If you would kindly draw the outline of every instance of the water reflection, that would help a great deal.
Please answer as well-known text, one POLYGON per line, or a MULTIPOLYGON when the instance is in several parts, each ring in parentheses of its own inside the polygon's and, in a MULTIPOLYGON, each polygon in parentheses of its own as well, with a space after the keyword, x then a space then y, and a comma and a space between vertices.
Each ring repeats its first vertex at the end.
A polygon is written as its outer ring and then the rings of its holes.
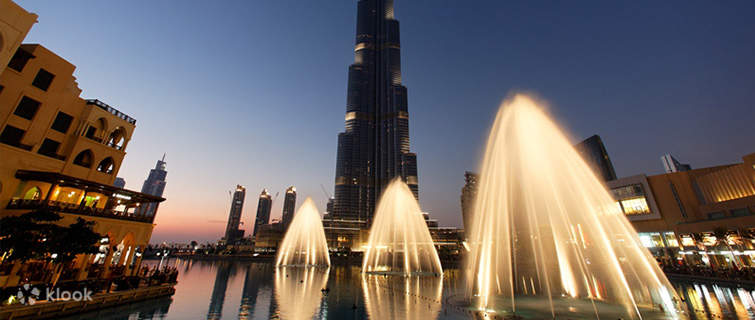
POLYGON ((750 319, 755 318, 755 291, 747 290, 743 288, 736 288, 724 287, 716 285, 690 284, 680 284, 676 286, 677 291, 685 301, 690 312, 690 318, 695 319, 723 318, 728 319, 750 319))
POLYGON ((239 310, 239 319, 243 320, 250 319, 268 319, 274 311, 274 305, 272 304, 271 285, 271 276, 273 268, 271 264, 250 264, 247 268, 242 291, 241 304, 239 310))
MULTIPOLYGON (((474 316, 457 301, 464 295, 464 270, 446 269, 442 277, 399 277, 362 274, 359 266, 333 266, 329 269, 275 268, 272 262, 191 261, 171 259, 168 263, 180 271, 174 297, 154 300, 104 310, 67 319, 195 319, 203 317, 228 320, 243 319, 368 319, 372 320, 393 319, 468 319, 474 316)), ((674 286, 687 308, 690 319, 755 319, 755 291, 734 287, 676 282, 674 286)))
POLYGON ((287 320, 312 319, 315 314, 320 308, 324 297, 328 292, 327 286, 329 274, 329 268, 305 267, 278 267, 275 273, 275 293, 278 304, 280 318, 287 320))
POLYGON ((76 320, 91 319, 114 320, 140 320, 165 319, 169 311, 172 301, 169 297, 162 298, 135 303, 124 305, 119 307, 90 312, 74 316, 59 318, 61 320, 76 320))
POLYGON ((219 263, 216 273, 215 280, 211 296, 209 308, 207 315, 208 320, 216 320, 222 319, 222 311, 226 293, 228 281, 232 271, 235 271, 235 265, 229 262, 223 261, 219 263))
POLYGON ((364 295, 364 302, 370 319, 405 319, 409 320, 420 319, 436 319, 442 307, 443 277, 433 277, 426 276, 414 277, 409 277, 369 274, 362 274, 362 287, 364 295))

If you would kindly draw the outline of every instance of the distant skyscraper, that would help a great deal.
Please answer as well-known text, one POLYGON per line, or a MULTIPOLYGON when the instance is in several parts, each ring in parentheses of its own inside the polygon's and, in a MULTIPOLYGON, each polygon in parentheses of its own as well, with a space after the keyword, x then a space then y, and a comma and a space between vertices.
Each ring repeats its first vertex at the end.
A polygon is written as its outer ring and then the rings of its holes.
POLYGON ((226 244, 232 245, 236 243, 239 239, 243 238, 244 231, 239 229, 245 196, 245 188, 238 184, 234 193, 233 193, 227 226, 225 233, 226 244))
POLYGON ((594 135, 578 143, 575 147, 582 157, 593 169, 597 175, 605 181, 616 180, 616 175, 612 163, 600 136, 594 135))
POLYGON ((254 227, 253 236, 256 236, 262 225, 268 224, 270 217, 271 210, 272 206, 272 199, 270 195, 266 189, 263 189, 259 197, 257 212, 255 220, 254 227))
POLYGON ((326 205, 326 215, 330 215, 333 211, 333 206, 334 198, 332 197, 330 197, 326 205))
POLYGON ((665 173, 670 173, 686 171, 690 171, 692 167, 688 164, 682 164, 670 154, 666 154, 661 157, 661 159, 664 169, 665 173))
POLYGON ((286 191, 283 207, 282 213, 282 217, 283 229, 286 230, 291 222, 293 218, 295 212, 296 198, 296 189, 294 186, 290 186, 286 191))
POLYGON ((126 182, 124 178, 120 177, 116 177, 116 178, 113 184, 116 187, 121 188, 125 188, 126 182))
POLYGON ((463 227, 465 230, 465 232, 469 232, 471 225, 471 219, 473 212, 473 207, 474 203, 477 193, 478 188, 477 184, 478 178, 478 174, 472 172, 466 171, 464 176, 465 178, 465 184, 462 190, 461 199, 461 203, 463 223, 463 227))
MULTIPOLYGON (((154 169, 151 169, 148 177, 144 182, 141 192, 147 194, 162 197, 166 183, 167 172, 166 170, 165 153, 160 161, 159 159, 154 169)), ((150 216, 154 215, 157 208, 157 203, 148 203, 143 205, 141 211, 143 215, 150 216)))
POLYGON ((331 218, 338 219, 369 220, 373 217, 376 203, 384 187, 395 177, 402 177, 418 199, 418 186, 416 154, 410 152, 409 125, 407 102, 407 89, 401 83, 399 23, 394 17, 393 0, 359 0, 358 5, 355 52, 355 61, 349 68, 345 123, 345 131, 339 134, 336 169, 334 206, 331 218))

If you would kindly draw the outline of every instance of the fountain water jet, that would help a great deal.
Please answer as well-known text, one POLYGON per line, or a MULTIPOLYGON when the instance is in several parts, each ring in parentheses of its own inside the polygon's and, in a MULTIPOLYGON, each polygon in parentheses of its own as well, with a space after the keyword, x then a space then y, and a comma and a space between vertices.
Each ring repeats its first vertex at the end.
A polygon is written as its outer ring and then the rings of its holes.
POLYGON ((433 275, 440 276, 442 272, 441 264, 426 223, 423 217, 418 203, 408 186, 397 177, 385 189, 378 204, 368 240, 368 244, 363 259, 362 271, 370 273, 400 274, 407 275, 433 275))
POLYGON ((330 266, 330 261, 327 243, 320 215, 312 199, 308 197, 296 212, 290 225, 278 250, 276 262, 276 266, 330 266))
POLYGON ((618 305, 625 317, 642 318, 649 308, 662 309, 673 317, 677 316, 676 294, 650 253, 642 246, 637 234, 603 184, 574 149, 570 142, 534 100, 524 95, 518 95, 504 102, 496 117, 487 142, 471 226, 468 235, 470 250, 466 263, 468 292, 476 309, 517 312, 517 302, 542 308, 543 303, 547 304, 553 318, 560 314, 562 305, 576 305, 582 301, 580 312, 596 316, 611 312, 618 305))

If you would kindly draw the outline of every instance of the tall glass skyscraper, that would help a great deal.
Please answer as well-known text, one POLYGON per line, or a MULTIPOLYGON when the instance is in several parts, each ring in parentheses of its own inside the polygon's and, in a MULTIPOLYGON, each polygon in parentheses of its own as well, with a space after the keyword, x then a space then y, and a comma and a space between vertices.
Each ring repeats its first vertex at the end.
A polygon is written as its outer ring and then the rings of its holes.
POLYGON ((266 189, 263 189, 259 197, 257 212, 255 218, 254 225, 253 236, 256 236, 262 225, 268 224, 269 222, 272 205, 272 198, 266 189))
POLYGON ((586 162, 595 172, 599 177, 606 181, 616 180, 616 174, 612 163, 600 136, 594 135, 575 145, 575 148, 580 154, 586 162))
MULTIPOLYGON (((165 157, 165 153, 160 161, 158 160, 154 169, 151 169, 147 178, 144 182, 141 191, 143 193, 160 197, 162 196, 166 185, 166 179, 167 175, 165 157)), ((146 203, 141 208, 141 214, 148 216, 154 215, 157 209, 158 203, 146 203)))
POLYGON ((283 231, 287 230, 288 227, 292 221, 295 213, 296 198, 297 192, 296 194, 296 189, 294 186, 290 186, 286 191, 283 206, 282 215, 283 231))
POLYGON ((234 244, 243 237, 244 231, 239 228, 245 197, 245 186, 237 185, 236 189, 232 196, 228 221, 224 239, 229 246, 234 244))
POLYGON ((418 187, 416 154, 410 152, 409 119, 407 104, 407 89, 401 83, 399 22, 395 19, 392 0, 359 0, 356 31, 355 62, 349 67, 345 125, 345 132, 339 133, 335 183, 335 195, 332 218, 370 221, 382 190, 394 177, 401 177, 409 186, 418 199, 418 187))

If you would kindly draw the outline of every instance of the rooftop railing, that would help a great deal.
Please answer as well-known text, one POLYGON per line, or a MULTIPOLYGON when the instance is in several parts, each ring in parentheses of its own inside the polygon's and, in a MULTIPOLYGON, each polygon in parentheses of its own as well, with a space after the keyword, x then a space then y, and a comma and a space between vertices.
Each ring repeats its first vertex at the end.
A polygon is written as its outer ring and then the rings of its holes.
POLYGON ((95 105, 101 109, 106 111, 134 125, 136 124, 136 120, 103 102, 97 99, 86 99, 87 104, 95 105))

